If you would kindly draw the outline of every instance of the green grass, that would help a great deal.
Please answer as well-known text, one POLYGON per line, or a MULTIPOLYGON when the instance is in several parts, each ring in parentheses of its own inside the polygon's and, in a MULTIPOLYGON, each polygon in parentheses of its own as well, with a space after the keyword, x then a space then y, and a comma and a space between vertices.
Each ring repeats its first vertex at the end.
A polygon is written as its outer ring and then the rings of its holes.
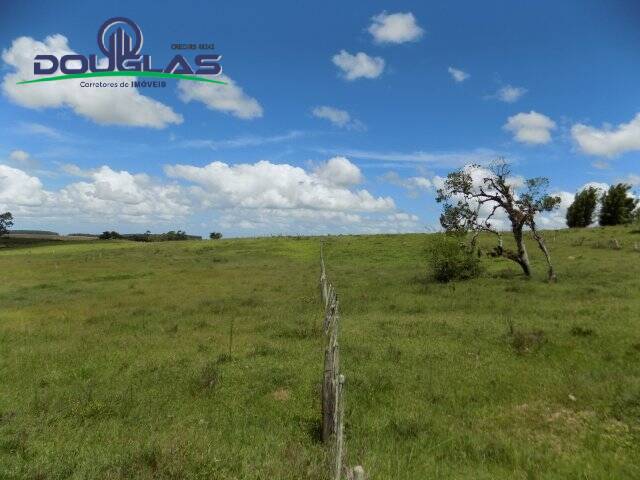
POLYGON ((342 368, 347 377, 346 402, 347 465, 363 464, 372 479, 474 478, 555 479, 640 479, 640 253, 631 248, 640 236, 623 229, 596 229, 587 231, 563 231, 546 235, 559 275, 558 284, 546 284, 544 262, 530 244, 535 276, 527 282, 512 262, 485 258, 486 273, 478 279, 442 285, 426 280, 425 248, 432 239, 429 235, 363 236, 253 239, 168 243, 88 242, 0 249, 0 270, 5 276, 0 292, 0 479, 112 479, 135 478, 271 479, 324 479, 325 448, 319 441, 319 386, 322 370, 321 310, 318 289, 319 242, 324 241, 328 274, 340 294, 342 368), (604 248, 612 237, 622 242, 622 251, 604 248))

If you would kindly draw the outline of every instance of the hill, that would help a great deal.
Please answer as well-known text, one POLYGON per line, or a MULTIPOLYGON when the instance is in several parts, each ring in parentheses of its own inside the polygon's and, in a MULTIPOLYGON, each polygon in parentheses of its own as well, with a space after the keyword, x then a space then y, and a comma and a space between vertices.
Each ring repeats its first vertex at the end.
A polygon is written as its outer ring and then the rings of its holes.
POLYGON ((0 264, 7 279, 0 287, 0 478, 154 478, 279 479, 324 478, 324 449, 318 438, 320 411, 318 390, 322 372, 321 308, 318 294, 319 248, 323 241, 328 272, 340 295, 342 368, 346 375, 346 464, 362 464, 373 479, 640 478, 640 253, 633 249, 640 236, 622 228, 547 232, 548 243, 557 268, 559 283, 546 284, 544 262, 530 243, 534 277, 525 281, 515 264, 501 259, 482 259, 488 270, 478 279, 442 285, 426 279, 426 250, 432 235, 337 236, 318 238, 276 238, 148 243, 102 241, 0 249, 0 264))

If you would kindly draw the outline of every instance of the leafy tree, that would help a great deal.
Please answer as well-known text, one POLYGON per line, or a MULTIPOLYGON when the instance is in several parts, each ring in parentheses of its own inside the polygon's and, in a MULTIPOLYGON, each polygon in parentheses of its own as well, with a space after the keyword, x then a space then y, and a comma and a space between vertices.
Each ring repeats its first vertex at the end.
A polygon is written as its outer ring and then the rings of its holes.
POLYGON ((602 196, 600 213, 599 218, 599 224, 602 226, 607 226, 624 224, 628 224, 632 222, 633 212, 639 201, 628 195, 631 189, 631 185, 620 183, 611 186, 607 192, 602 196))
POLYGON ((556 276, 546 244, 536 225, 536 215, 541 212, 550 211, 556 208, 560 202, 560 198, 546 194, 548 179, 541 177, 524 180, 522 187, 516 188, 517 183, 512 177, 509 164, 501 158, 493 162, 487 170, 478 165, 463 168, 448 174, 443 186, 438 192, 437 201, 444 202, 444 211, 439 220, 446 231, 458 234, 472 232, 471 246, 474 247, 479 233, 486 232, 497 235, 497 243, 492 252, 491 256, 501 256, 514 261, 520 266, 527 277, 531 275, 530 263, 524 240, 524 229, 528 227, 547 261, 549 280, 555 280, 556 276), (503 244, 502 232, 494 225, 495 214, 504 214, 508 219, 516 246, 516 251, 505 248, 503 244))
POLYGON ((0 236, 2 236, 8 233, 10 228, 13 226, 13 217, 11 213, 10 212, 6 212, 2 214, 0 214, 0 236))
POLYGON ((217 240, 222 238, 222 233, 218 232, 211 232, 209 236, 209 238, 213 240, 217 240))
POLYGON ((581 228, 589 226, 593 221, 594 214, 598 200, 598 190, 594 187, 588 187, 577 193, 573 202, 569 207, 566 214, 566 219, 568 227, 573 228, 581 228))

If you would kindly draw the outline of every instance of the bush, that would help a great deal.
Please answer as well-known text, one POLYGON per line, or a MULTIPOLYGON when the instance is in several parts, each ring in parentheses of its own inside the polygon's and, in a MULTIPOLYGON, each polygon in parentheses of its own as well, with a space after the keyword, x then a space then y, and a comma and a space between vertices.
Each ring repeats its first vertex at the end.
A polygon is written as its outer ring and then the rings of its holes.
POLYGON ((480 259, 475 250, 463 244, 460 237, 445 235, 439 235, 430 246, 428 250, 428 261, 430 269, 430 273, 435 280, 439 282, 447 282, 457 280, 463 280, 477 277, 481 273, 482 269, 480 259))

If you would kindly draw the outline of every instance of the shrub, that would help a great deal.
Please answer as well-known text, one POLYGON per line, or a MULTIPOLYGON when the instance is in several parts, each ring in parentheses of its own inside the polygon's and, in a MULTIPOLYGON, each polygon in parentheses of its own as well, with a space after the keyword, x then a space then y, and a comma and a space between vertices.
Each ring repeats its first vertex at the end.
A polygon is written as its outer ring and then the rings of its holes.
POLYGON ((445 282, 468 279, 476 277, 480 274, 482 269, 480 259, 475 250, 463 244, 460 237, 447 235, 438 235, 428 250, 428 260, 430 273, 435 280, 439 282, 445 282))

